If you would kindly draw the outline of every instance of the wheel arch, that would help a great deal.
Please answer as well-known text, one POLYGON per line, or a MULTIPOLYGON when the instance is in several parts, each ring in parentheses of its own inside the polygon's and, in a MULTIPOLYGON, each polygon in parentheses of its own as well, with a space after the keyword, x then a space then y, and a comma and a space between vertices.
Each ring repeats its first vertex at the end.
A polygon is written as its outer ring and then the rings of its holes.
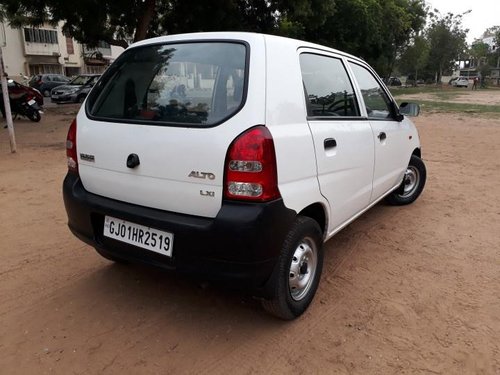
POLYGON ((299 212, 299 215, 309 217, 317 222, 321 230, 324 237, 328 227, 327 213, 326 209, 322 203, 316 202, 306 207, 299 212))
POLYGON ((415 148, 412 153, 412 155, 414 155, 420 158, 422 157, 421 154, 421 149, 419 148, 415 148))

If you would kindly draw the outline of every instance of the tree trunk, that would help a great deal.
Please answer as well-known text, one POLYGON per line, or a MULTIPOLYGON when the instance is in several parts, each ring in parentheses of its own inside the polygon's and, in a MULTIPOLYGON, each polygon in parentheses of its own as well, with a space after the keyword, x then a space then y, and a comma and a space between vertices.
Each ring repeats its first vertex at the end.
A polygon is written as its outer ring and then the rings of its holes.
POLYGON ((111 38, 103 40, 111 45, 119 46, 125 49, 128 47, 128 43, 125 40, 121 39, 115 39, 111 38))
POLYGON ((146 38, 149 27, 155 11, 156 0, 145 0, 145 1, 140 11, 140 16, 138 17, 135 36, 133 41, 136 42, 142 40, 146 38))

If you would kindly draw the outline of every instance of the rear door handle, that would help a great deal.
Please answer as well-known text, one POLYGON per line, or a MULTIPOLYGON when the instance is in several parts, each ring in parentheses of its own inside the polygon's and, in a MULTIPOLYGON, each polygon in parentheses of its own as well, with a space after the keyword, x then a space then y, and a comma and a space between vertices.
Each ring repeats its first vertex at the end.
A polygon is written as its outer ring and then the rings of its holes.
POLYGON ((380 141, 382 141, 386 139, 387 137, 385 132, 380 132, 377 137, 378 137, 380 141))
POLYGON ((324 146, 325 150, 328 149, 333 148, 337 146, 337 143, 335 139, 333 138, 328 138, 324 140, 324 146))

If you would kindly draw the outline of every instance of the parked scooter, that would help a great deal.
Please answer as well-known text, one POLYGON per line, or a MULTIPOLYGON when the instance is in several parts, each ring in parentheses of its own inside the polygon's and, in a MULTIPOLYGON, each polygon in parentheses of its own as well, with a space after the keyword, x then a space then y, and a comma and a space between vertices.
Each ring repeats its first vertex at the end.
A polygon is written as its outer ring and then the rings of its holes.
MULTIPOLYGON (((14 120, 19 116, 23 116, 34 122, 40 122, 42 111, 35 97, 36 93, 32 93, 28 87, 28 91, 22 89, 18 90, 15 88, 24 87, 9 79, 8 81, 9 87, 9 97, 12 116, 14 120)), ((5 118, 5 110, 2 92, 0 89, 0 109, 1 113, 5 118)))
POLYGON ((27 94, 24 94, 18 98, 10 98, 11 109, 14 119, 17 119, 18 116, 23 116, 29 119, 34 122, 39 122, 41 119, 41 109, 35 100, 27 94))

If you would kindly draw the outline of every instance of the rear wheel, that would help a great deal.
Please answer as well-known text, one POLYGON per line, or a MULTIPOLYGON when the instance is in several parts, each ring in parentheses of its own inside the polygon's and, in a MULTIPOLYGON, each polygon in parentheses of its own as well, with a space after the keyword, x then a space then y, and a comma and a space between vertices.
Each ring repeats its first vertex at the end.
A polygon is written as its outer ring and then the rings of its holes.
POLYGON ((322 271, 323 259, 322 245, 323 241, 322 233, 317 222, 311 218, 299 216, 293 224, 284 242, 278 263, 278 267, 272 286, 273 298, 261 301, 264 309, 273 315, 285 320, 291 320, 301 315, 309 306, 316 292, 322 271))
POLYGON ((388 204, 395 205, 404 205, 412 203, 419 197, 424 188, 426 180, 426 170, 425 165, 421 159, 417 155, 412 155, 404 176, 403 181, 400 187, 385 198, 388 204))
POLYGON ((38 122, 41 120, 41 116, 38 110, 32 109, 30 109, 27 114, 27 116, 30 120, 34 122, 38 122))

